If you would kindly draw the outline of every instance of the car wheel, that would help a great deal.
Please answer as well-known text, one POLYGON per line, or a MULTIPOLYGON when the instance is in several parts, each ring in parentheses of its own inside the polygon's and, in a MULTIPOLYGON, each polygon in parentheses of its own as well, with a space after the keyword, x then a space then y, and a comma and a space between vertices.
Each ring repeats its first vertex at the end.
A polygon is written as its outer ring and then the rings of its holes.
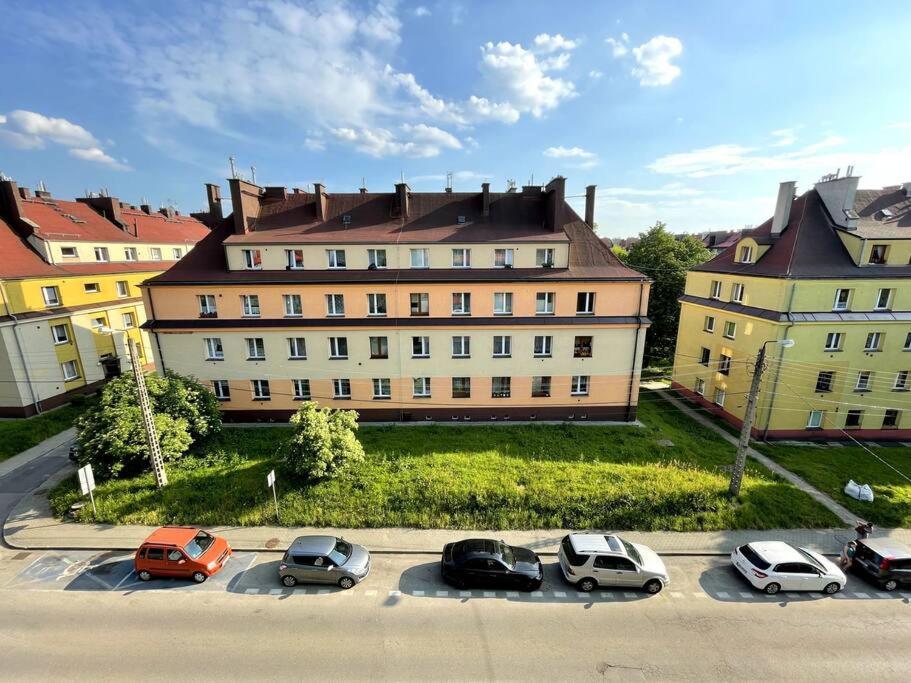
POLYGON ((286 575, 281 578, 282 584, 287 587, 292 588, 298 583, 295 577, 290 575, 286 575))
POLYGON ((891 592, 895 590, 898 586, 898 582, 894 579, 890 579, 883 583, 882 586, 883 590, 891 592))
POLYGON ((773 595, 777 594, 780 591, 781 587, 779 584, 773 582, 766 585, 764 589, 763 589, 766 594, 773 595))
POLYGON ((591 592, 597 585, 596 581, 592 578, 584 578, 577 583, 577 588, 582 592, 591 592))
POLYGON ((338 582, 338 586, 343 589, 347 590, 353 587, 355 583, 353 579, 349 577, 342 577, 338 582))
POLYGON ((826 585, 823 592, 830 595, 837 593, 841 590, 841 586, 836 582, 832 582, 826 585))
POLYGON ((195 571, 192 576, 193 581, 199 584, 203 583, 208 578, 206 574, 200 571, 195 571))
POLYGON ((663 588, 663 584, 659 579, 654 579, 649 581, 643 586, 643 590, 647 593, 652 594, 656 594, 660 592, 663 588))
POLYGON ((138 574, 138 578, 142 581, 147 581, 151 580, 152 576, 148 570, 141 570, 138 574))

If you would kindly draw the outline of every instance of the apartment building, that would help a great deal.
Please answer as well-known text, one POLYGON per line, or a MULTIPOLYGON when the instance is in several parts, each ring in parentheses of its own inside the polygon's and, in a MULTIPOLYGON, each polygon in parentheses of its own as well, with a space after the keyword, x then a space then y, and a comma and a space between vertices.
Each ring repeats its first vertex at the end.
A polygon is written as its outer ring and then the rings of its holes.
POLYGON ((790 349, 771 343, 754 425, 754 437, 796 439, 911 439, 911 259, 911 183, 873 190, 858 190, 859 178, 850 173, 846 177, 829 176, 795 199, 795 182, 781 183, 773 218, 743 236, 718 257, 689 271, 683 297, 674 368, 674 387, 737 426, 741 425, 755 360, 761 344, 789 338, 796 343, 790 349))
POLYGON ((565 201, 565 178, 557 177, 548 184, 493 194, 485 182, 479 192, 415 193, 403 182, 392 192, 331 193, 317 183, 312 192, 258 186, 240 179, 229 180, 233 213, 181 262, 146 284, 144 291, 157 366, 202 378, 221 401, 226 419, 285 420, 304 399, 335 408, 357 409, 362 420, 631 420, 635 419, 650 281, 619 262, 593 231, 595 187, 588 187, 584 221, 565 201))
POLYGON ((148 205, 138 209, 110 197, 91 197, 70 201, 57 199, 44 189, 33 192, 6 178, 0 181, 0 388, 0 416, 28 416, 64 403, 74 394, 92 391, 108 378, 120 373, 126 336, 133 338, 146 365, 152 362, 148 334, 140 329, 146 317, 139 285, 148 278, 158 274, 184 256, 209 230, 199 221, 167 209, 154 213, 148 205))

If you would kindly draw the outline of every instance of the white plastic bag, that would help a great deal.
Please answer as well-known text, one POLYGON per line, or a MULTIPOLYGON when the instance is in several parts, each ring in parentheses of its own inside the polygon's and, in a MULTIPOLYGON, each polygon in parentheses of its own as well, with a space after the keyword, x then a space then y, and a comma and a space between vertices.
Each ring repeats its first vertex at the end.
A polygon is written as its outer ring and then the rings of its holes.
POLYGON ((846 485, 844 489, 844 493, 858 500, 869 502, 873 502, 874 498, 872 488, 867 484, 859 485, 852 478, 846 485))

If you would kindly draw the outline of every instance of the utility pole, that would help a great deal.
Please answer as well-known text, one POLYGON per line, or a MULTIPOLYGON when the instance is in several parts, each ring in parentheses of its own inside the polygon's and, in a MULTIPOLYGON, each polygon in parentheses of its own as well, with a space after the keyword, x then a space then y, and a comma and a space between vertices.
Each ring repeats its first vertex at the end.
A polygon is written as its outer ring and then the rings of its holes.
POLYGON ((141 411, 146 434, 150 460, 158 488, 163 488, 168 482, 164 467, 158 438, 142 369, 135 342, 127 333, 126 336, 132 370, 137 389, 138 400, 141 411))

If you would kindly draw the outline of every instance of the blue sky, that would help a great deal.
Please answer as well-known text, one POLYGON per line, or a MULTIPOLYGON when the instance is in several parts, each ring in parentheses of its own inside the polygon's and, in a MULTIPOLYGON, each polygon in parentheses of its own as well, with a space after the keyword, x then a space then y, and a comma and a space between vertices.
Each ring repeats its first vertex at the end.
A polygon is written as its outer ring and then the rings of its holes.
POLYGON ((577 2, 294 2, 168 3, 6 1, 0 33, 0 170, 27 186, 44 179, 55 196, 70 197, 103 187, 127 202, 173 203, 186 213, 204 207, 203 182, 225 182, 230 154, 248 177, 254 164, 258 183, 301 186, 320 180, 332 191, 352 191, 365 180, 371 190, 390 191, 402 172, 414 190, 440 190, 451 170, 456 190, 474 190, 487 179, 495 190, 564 174, 572 196, 597 183, 599 233, 614 237, 633 235, 662 219, 675 231, 733 228, 760 223, 770 215, 779 181, 795 179, 804 190, 821 175, 853 163, 864 187, 911 181, 911 74, 906 47, 911 21, 905 2, 577 2))

